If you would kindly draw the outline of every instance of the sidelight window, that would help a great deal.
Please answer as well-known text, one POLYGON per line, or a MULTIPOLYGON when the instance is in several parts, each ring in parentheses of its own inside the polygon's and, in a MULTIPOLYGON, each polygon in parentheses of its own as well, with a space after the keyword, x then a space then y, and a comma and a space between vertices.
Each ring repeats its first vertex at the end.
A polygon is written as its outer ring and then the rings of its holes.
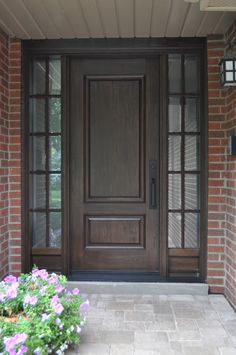
POLYGON ((200 75, 199 70, 199 56, 191 55, 173 54, 169 56, 168 66, 169 70, 169 77, 168 126, 168 244, 169 248, 199 248, 200 204, 200 132, 200 111, 199 106, 200 98, 199 79, 200 75))
POLYGON ((32 248, 61 248, 61 213, 62 209, 61 192, 61 61, 60 57, 52 56, 53 57, 33 58, 31 65, 31 71, 29 93, 29 181, 29 210, 31 230, 32 248))

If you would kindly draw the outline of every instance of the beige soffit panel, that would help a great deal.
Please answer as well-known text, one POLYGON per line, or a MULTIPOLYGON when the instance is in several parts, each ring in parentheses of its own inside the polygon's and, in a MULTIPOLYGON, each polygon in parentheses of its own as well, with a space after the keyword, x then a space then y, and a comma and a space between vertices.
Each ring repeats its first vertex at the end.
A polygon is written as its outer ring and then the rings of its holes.
MULTIPOLYGON (((200 1, 194 0, 0 0, 0 27, 12 37, 16 37, 22 39, 48 39, 71 38, 112 38, 119 37, 124 38, 147 37, 186 37, 205 36, 209 34, 220 33, 225 33, 233 21, 236 17, 236 12, 222 11, 200 11, 200 1)), ((233 3, 225 0, 212 0, 207 2, 207 6, 213 4, 229 5, 233 3)), ((236 7, 236 0, 233 1, 236 7)))
POLYGON ((200 0, 200 9, 203 11, 236 11, 236 0, 200 0))

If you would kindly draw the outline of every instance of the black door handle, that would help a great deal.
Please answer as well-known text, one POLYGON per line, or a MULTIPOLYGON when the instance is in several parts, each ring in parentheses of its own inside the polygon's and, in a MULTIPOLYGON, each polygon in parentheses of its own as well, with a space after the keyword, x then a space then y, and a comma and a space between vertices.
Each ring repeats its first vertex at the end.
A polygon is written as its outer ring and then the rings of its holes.
POLYGON ((156 209, 157 207, 157 190, 156 186, 157 174, 157 161, 155 160, 150 160, 149 165, 149 185, 150 190, 149 195, 150 195, 149 202, 149 208, 152 209, 156 209))
POLYGON ((156 181, 153 177, 151 180, 151 188, 150 186, 151 194, 151 200, 150 202, 151 208, 156 208, 156 181))

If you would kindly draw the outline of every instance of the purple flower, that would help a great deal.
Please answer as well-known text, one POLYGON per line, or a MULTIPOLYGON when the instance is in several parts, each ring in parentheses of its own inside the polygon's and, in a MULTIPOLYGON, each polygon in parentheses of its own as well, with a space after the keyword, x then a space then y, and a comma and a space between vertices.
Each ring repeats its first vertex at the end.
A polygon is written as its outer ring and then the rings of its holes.
POLYGON ((60 318, 56 318, 55 321, 55 322, 58 326, 61 322, 61 319, 60 318))
POLYGON ((60 303, 58 303, 52 308, 54 309, 54 313, 59 315, 63 312, 64 308, 60 303))
POLYGON ((4 294, 0 292, 0 302, 4 302, 5 296, 4 294))
POLYGON ((17 294, 17 289, 13 287, 8 287, 10 288, 6 288, 6 295, 8 299, 12 299, 16 298, 17 294))
POLYGON ((78 288, 74 288, 72 291, 73 296, 74 295, 78 295, 79 293, 79 289, 78 288))
POLYGON ((27 352, 28 351, 27 347, 23 346, 21 346, 19 350, 16 353, 15 348, 16 346, 23 345, 23 344, 26 340, 28 336, 24 333, 19 333, 14 336, 9 338, 7 338, 5 337, 3 342, 4 342, 5 347, 5 351, 11 355, 21 355, 27 352))
POLYGON ((51 277, 48 279, 48 283, 51 284, 58 282, 57 281, 57 279, 53 277, 51 277))
POLYGON ((55 307, 57 305, 59 301, 59 297, 57 295, 53 296, 53 298, 51 300, 50 304, 54 309, 54 305, 55 307))
POLYGON ((38 270, 40 269, 33 269, 32 274, 33 276, 38 277, 44 280, 47 280, 48 276, 48 274, 46 270, 44 269, 38 270))
POLYGON ((87 299, 87 301, 81 304, 80 307, 80 311, 83 312, 87 312, 89 306, 89 302, 87 299))
POLYGON ((57 293, 61 293, 62 292, 64 288, 59 284, 57 286, 56 284, 55 290, 57 293))
POLYGON ((19 287, 19 282, 13 282, 10 287, 16 289, 19 287))
POLYGON ((16 354, 18 355, 22 355, 26 353, 27 353, 28 349, 26 346, 22 345, 16 354))
POLYGON ((42 287, 41 287, 40 291, 39 291, 41 296, 44 296, 45 294, 46 287, 44 286, 42 287))
POLYGON ((4 278, 5 283, 6 282, 13 283, 11 282, 16 282, 17 280, 17 278, 15 276, 11 275, 10 275, 4 278))
POLYGON ((79 334, 82 330, 77 324, 76 327, 76 333, 79 334))
POLYGON ((45 313, 43 313, 42 316, 41 321, 45 321, 49 319, 50 317, 50 313, 49 315, 45 313))
POLYGON ((24 299, 24 304, 26 304, 33 305, 33 306, 37 304, 37 297, 35 296, 26 295, 24 299))

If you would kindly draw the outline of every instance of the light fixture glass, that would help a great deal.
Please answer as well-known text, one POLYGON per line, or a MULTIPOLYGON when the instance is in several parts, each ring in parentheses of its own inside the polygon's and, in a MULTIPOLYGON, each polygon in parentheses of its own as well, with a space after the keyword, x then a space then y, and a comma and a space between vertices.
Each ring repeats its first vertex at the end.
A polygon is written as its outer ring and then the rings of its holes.
POLYGON ((223 86, 236 86, 236 58, 223 58, 220 62, 219 64, 220 68, 220 76, 221 82, 223 86))

